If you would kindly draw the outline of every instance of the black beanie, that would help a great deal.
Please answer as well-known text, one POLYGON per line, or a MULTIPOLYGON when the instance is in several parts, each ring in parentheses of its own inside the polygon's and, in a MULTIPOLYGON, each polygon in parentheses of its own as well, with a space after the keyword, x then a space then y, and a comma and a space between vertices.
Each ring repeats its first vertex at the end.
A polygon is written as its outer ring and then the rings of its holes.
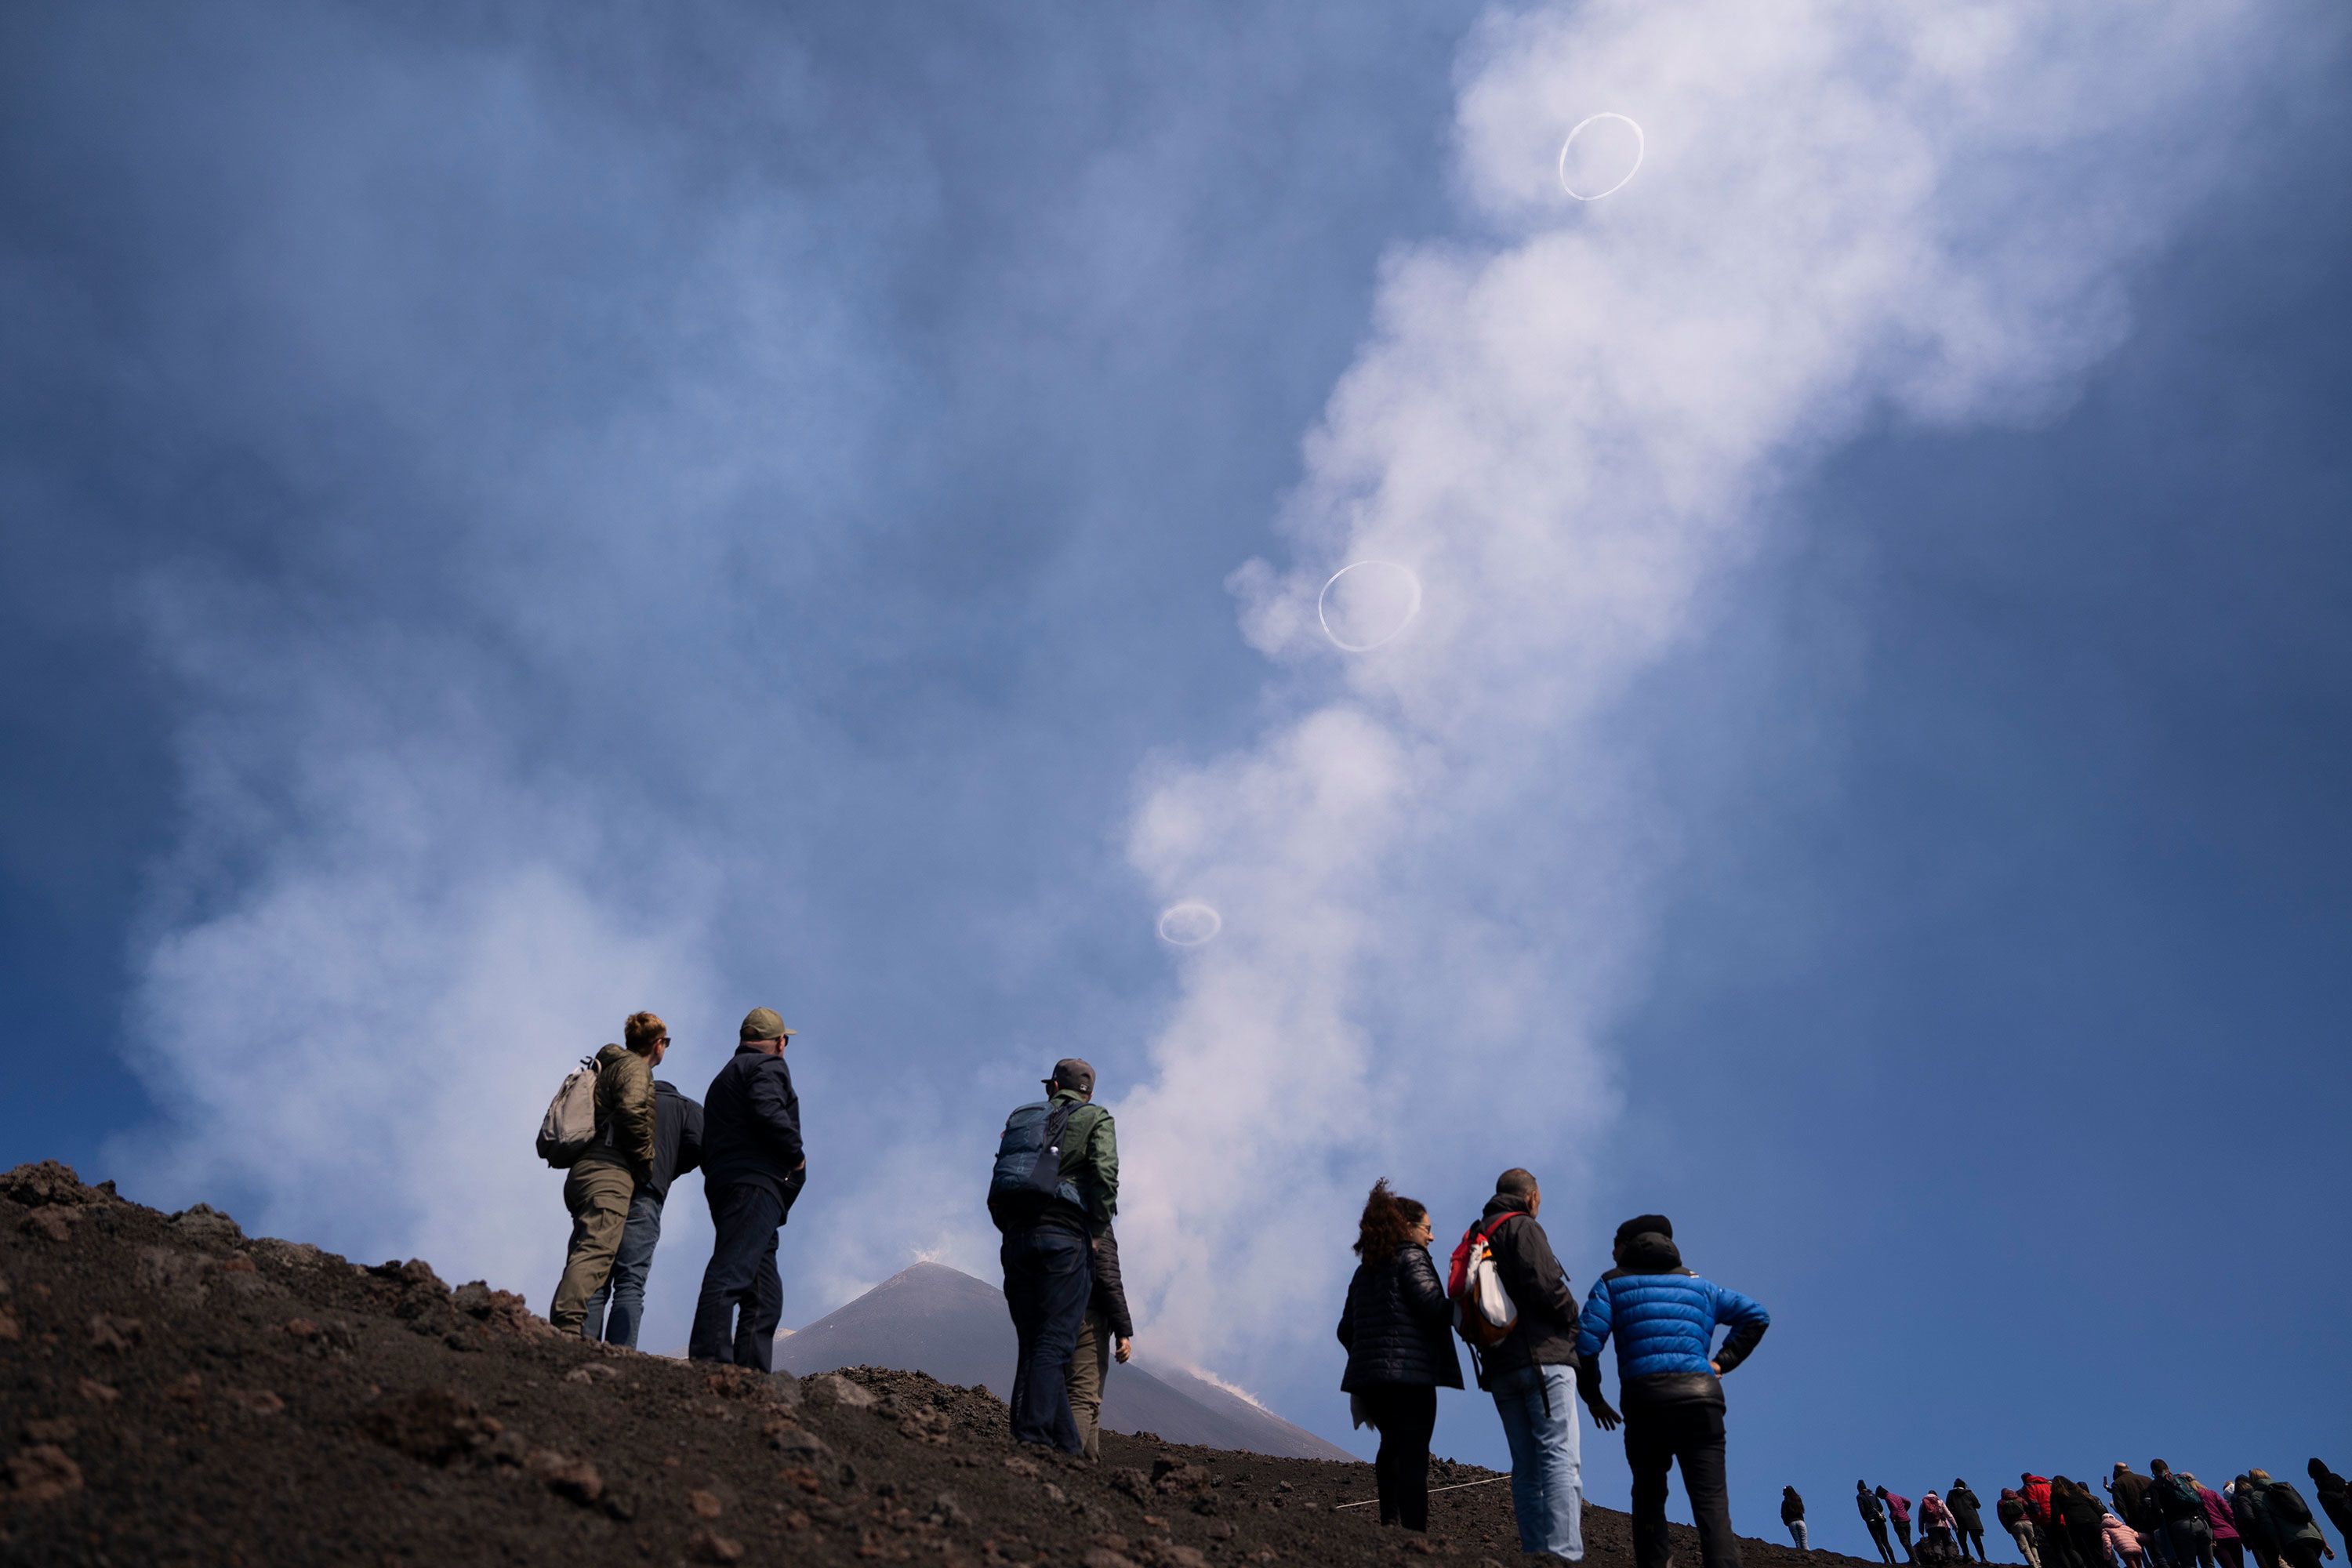
POLYGON ((1615 1246, 1622 1247, 1639 1235, 1655 1233, 1671 1239, 1673 1236, 1672 1223, 1665 1215, 1652 1214, 1640 1215, 1626 1221, 1618 1227, 1615 1237, 1615 1246))

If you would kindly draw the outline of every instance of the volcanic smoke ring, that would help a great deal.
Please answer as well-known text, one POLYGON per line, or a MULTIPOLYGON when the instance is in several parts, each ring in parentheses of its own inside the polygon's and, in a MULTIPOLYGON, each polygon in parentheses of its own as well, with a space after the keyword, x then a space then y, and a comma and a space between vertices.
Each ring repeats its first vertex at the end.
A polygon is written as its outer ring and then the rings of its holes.
POLYGON ((1590 202, 1604 198, 1623 188, 1639 170, 1645 155, 1646 139, 1639 124, 1629 117, 1613 111, 1604 111, 1588 117, 1572 128, 1562 146, 1558 163, 1559 181, 1563 191, 1574 199, 1590 202), (1620 121, 1632 129, 1636 139, 1636 151, 1634 160, 1624 174, 1606 189, 1589 195, 1578 191, 1570 184, 1567 164, 1569 153, 1580 134, 1596 123, 1604 121, 1620 121))

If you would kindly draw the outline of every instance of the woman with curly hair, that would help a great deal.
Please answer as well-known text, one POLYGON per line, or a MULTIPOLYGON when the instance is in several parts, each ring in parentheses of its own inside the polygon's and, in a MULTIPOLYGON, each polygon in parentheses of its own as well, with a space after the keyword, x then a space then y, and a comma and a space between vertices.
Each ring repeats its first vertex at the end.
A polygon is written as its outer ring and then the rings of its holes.
POLYGON ((1376 1466, 1381 1521, 1415 1531, 1427 1529, 1427 1470, 1438 1387, 1464 1387, 1450 1330, 1450 1302, 1428 1251, 1433 1235, 1426 1210, 1420 1203, 1393 1194, 1384 1178, 1373 1186, 1362 1213, 1354 1250, 1361 1260, 1351 1280, 1337 1333, 1349 1356, 1341 1389, 1359 1399, 1381 1438, 1376 1466))

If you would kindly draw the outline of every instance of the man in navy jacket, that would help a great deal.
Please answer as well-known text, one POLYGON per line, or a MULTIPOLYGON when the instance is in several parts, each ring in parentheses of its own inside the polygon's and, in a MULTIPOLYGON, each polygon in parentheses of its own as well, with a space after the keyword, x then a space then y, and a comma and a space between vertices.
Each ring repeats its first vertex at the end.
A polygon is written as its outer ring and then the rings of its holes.
POLYGON ((1671 1554, 1664 1509, 1669 1465, 1679 1464, 1700 1538, 1704 1568, 1738 1568, 1739 1557, 1728 1511, 1725 1466, 1724 1400, 1719 1377, 1747 1358, 1762 1337, 1770 1320, 1761 1305, 1685 1268, 1665 1216, 1646 1214, 1619 1226, 1614 1249, 1615 1267, 1594 1285, 1582 1313, 1578 1342, 1579 1374, 1586 1402, 1605 1431, 1621 1420, 1601 1394, 1597 1359, 1612 1334, 1616 1337, 1627 1458, 1633 1477, 1632 1516, 1636 1568, 1664 1568, 1671 1554), (1720 1350, 1713 1349, 1714 1330, 1725 1324, 1733 1331, 1720 1350))
POLYGON ((806 1179, 797 1097, 782 1056, 793 1034, 774 1010, 760 1006, 747 1015, 739 1030, 740 1047, 709 1085, 704 1108, 702 1159, 706 1195, 714 1221, 713 1254, 704 1277, 689 1335, 689 1358, 772 1369, 772 1336, 782 1316, 782 1289, 776 1266, 777 1233, 806 1179))

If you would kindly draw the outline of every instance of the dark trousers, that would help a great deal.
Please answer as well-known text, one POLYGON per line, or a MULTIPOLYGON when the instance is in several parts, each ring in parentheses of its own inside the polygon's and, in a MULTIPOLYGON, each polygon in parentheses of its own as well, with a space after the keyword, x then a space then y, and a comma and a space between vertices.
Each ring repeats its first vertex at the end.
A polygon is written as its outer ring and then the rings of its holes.
POLYGON ((1431 1440, 1438 1410, 1435 1386, 1391 1385, 1367 1390, 1361 1396, 1380 1436, 1375 1469, 1381 1524, 1400 1524, 1407 1530, 1426 1531, 1428 1510, 1428 1471, 1431 1440))
POLYGON ((1912 1525, 1906 1521, 1897 1520, 1892 1521, 1895 1531, 1901 1544, 1906 1560, 1916 1562, 1913 1545, 1912 1525))
POLYGON ((1696 1402, 1626 1409, 1623 1441, 1632 1479, 1632 1522, 1636 1568, 1664 1568, 1672 1554, 1665 1513, 1668 1467, 1677 1464, 1699 1536, 1704 1568, 1739 1568, 1740 1558, 1728 1511, 1726 1475, 1724 1411, 1717 1404, 1696 1402))
POLYGON ((1007 1233, 1001 1249, 1006 1302, 1016 1331, 1018 1352, 1010 1401, 1012 1434, 1017 1441, 1050 1446, 1073 1455, 1084 1449, 1068 1398, 1066 1376, 1093 1287, 1091 1251, 1087 1237, 1071 1230, 1042 1226, 1007 1233))
POLYGON ((2222 1568, 2245 1568, 2245 1560, 2242 1540, 2235 1538, 2226 1539, 2215 1538, 2214 1546, 2216 1559, 2222 1568))
POLYGON ((1972 1542, 1976 1560, 1980 1563, 1990 1562, 1985 1553, 1983 1531, 1979 1526, 1970 1526, 1958 1529, 1958 1535, 1962 1559, 1966 1560, 1972 1542))
POLYGON ((1889 1539, 1885 1522, 1882 1521, 1865 1521, 1865 1522, 1883 1563, 1892 1564, 1896 1562, 1889 1539))
POLYGON ((713 1253, 704 1276, 691 1327, 688 1349, 689 1359, 754 1366, 763 1373, 772 1370, 772 1337, 781 1319, 782 1290, 776 1262, 778 1234, 787 1205, 766 1183, 744 1182, 705 1189, 715 1227, 713 1253))
POLYGON ((2078 1522, 2065 1526, 2072 1540, 2075 1553, 2089 1568, 2110 1568, 2112 1555, 2107 1549, 2102 1524, 2078 1522))
POLYGON ((2165 1532, 2179 1568, 2188 1568, 2192 1561, 2201 1568, 2215 1568, 2213 1538, 2209 1524, 2202 1519, 2168 1521, 2165 1526, 2165 1532))

